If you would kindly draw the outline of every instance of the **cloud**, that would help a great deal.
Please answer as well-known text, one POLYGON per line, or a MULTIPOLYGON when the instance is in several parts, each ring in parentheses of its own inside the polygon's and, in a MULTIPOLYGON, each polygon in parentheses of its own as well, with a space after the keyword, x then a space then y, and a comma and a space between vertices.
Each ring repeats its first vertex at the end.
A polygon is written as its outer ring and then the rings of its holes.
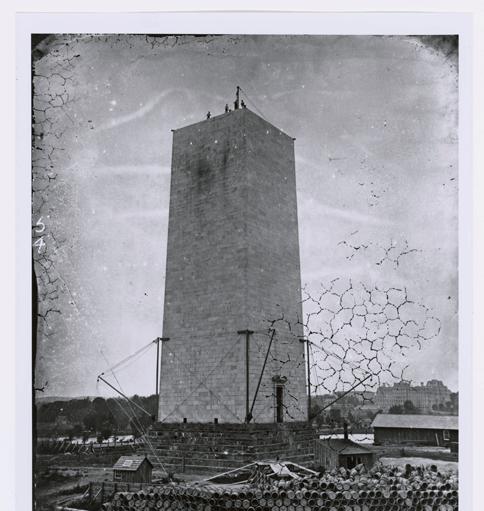
POLYGON ((321 219, 328 217, 335 218, 346 221, 369 225, 393 225, 393 222, 385 218, 373 216, 354 210, 338 208, 322 204, 317 202, 312 198, 299 200, 300 208, 300 216, 303 220, 300 224, 306 224, 307 222, 306 218, 316 216, 321 219))
POLYGON ((96 131, 102 131, 114 128, 143 117, 153 110, 163 99, 171 93, 175 89, 168 89, 149 100, 141 107, 137 110, 128 114, 114 118, 98 127, 96 131))

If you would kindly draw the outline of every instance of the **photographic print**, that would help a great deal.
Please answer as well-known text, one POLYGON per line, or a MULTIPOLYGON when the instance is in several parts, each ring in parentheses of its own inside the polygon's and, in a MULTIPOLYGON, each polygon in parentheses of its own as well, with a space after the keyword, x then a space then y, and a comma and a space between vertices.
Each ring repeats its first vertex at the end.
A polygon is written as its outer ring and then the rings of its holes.
POLYGON ((131 509, 289 511, 458 510, 459 402, 458 339, 459 37, 455 35, 335 35, 85 34, 32 34, 32 298, 34 507, 40 509, 126 510, 131 509))

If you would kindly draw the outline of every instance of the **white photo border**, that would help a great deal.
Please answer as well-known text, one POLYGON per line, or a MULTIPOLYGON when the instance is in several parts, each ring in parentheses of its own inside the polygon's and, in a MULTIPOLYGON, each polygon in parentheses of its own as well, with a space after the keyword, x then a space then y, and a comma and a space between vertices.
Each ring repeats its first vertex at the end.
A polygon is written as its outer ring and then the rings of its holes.
POLYGON ((473 118, 472 87, 472 56, 473 48, 472 15, 461 13, 385 13, 217 12, 111 13, 78 13, 60 14, 22 13, 16 15, 16 57, 17 67, 16 106, 17 122, 16 126, 15 225, 16 272, 15 409, 16 430, 15 447, 16 469, 15 510, 32 509, 32 485, 25 484, 32 462, 31 359, 31 168, 31 33, 151 33, 174 34, 282 34, 375 35, 444 35, 457 34, 459 38, 459 399, 460 403, 459 418, 459 471, 460 477, 459 503, 462 510, 472 509, 473 451, 472 407, 473 389, 473 334, 473 225, 472 122, 473 118))

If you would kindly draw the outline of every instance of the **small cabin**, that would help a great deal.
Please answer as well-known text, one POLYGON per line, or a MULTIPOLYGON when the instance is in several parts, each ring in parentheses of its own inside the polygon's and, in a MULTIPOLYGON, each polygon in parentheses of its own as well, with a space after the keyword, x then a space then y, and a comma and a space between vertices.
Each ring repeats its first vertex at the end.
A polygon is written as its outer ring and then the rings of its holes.
POLYGON ((373 451, 346 438, 329 438, 327 439, 321 439, 316 441, 315 458, 316 464, 327 469, 343 467, 349 469, 351 469, 358 465, 363 464, 367 469, 373 466, 375 458, 373 451))
POLYGON ((152 473, 153 465, 146 456, 133 455, 131 456, 121 456, 113 467, 113 480, 116 482, 141 483, 151 483, 152 479, 152 473))

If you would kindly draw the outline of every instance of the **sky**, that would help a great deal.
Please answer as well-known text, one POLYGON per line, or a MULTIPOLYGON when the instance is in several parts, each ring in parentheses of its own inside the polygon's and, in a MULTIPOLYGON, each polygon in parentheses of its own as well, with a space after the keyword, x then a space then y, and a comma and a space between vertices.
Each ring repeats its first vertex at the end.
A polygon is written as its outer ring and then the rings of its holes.
MULTIPOLYGON (((202 120, 208 111, 217 116, 234 99, 235 85, 241 85, 248 107, 296 139, 295 148, 302 285, 311 293, 335 277, 382 287, 405 287, 412 300, 424 304, 440 322, 439 335, 408 355, 407 377, 418 383, 435 377, 455 391, 458 385, 458 202, 457 121, 458 89, 457 53, 450 42, 435 38, 393 36, 185 36, 149 37, 143 35, 73 36, 50 36, 39 43, 35 55, 34 97, 33 206, 34 243, 41 237, 46 246, 34 245, 34 259, 49 261, 49 272, 56 279, 57 292, 41 300, 40 312, 52 311, 40 320, 36 367, 36 385, 48 383, 43 394, 69 396, 112 394, 95 380, 97 375, 162 334, 163 306, 172 130, 202 120)), ((155 388, 155 345, 116 375, 127 394, 150 394, 155 388)), ((37 273, 46 271, 37 263, 37 273)))

